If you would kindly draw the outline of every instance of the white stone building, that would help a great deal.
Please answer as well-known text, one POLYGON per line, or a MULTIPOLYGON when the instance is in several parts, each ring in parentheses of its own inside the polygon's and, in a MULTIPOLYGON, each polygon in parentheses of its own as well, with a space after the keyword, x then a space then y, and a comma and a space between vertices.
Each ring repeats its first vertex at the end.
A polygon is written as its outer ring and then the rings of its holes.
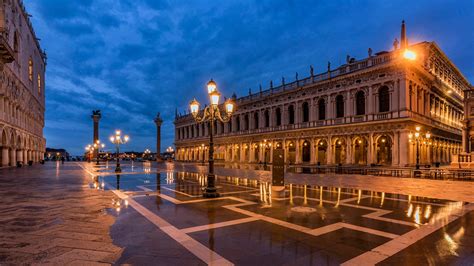
MULTIPOLYGON (((316 75, 311 68, 309 77, 278 86, 236 99, 237 109, 230 123, 215 123, 215 157, 217 161, 254 163, 263 162, 271 163, 273 149, 285 149, 285 162, 294 164, 349 165, 367 165, 408 166, 416 164, 416 151, 418 146, 420 164, 450 163, 452 154, 457 154, 461 149, 461 131, 463 116, 463 91, 470 89, 470 84, 456 67, 434 42, 425 42, 409 45, 405 36, 405 27, 402 23, 401 46, 395 41, 393 50, 373 54, 370 48, 366 59, 358 60, 348 57, 347 63, 334 69, 329 68, 326 72, 316 75), (414 137, 415 127, 420 127, 422 135, 418 139, 414 137), (425 133, 431 133, 427 139, 425 133)), ((175 116, 175 133, 176 159, 184 161, 200 161, 207 158, 209 124, 196 124, 191 114, 175 116)))
POLYGON ((46 62, 46 55, 41 49, 25 8, 21 0, 0 0, 0 160, 1 166, 12 166, 19 162, 37 161, 42 160, 45 149, 45 140, 43 136, 45 101, 45 86, 44 77, 46 62))

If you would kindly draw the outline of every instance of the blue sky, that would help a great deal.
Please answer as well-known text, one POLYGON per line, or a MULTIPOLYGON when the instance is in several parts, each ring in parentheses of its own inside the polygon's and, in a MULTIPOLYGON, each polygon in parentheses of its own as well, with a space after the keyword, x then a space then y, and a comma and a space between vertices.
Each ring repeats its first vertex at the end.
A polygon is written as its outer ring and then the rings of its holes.
POLYGON ((406 19, 409 42, 435 41, 454 62, 470 82, 474 82, 474 26, 474 0, 451 1, 432 0, 426 1, 318 1, 266 0, 247 1, 218 0, 212 1, 188 0, 163 1, 147 0, 24 0, 32 19, 37 35, 48 55, 46 82, 46 123, 44 131, 48 147, 65 148, 73 154, 80 154, 92 138, 91 110, 102 109, 100 136, 105 142, 116 127, 131 135, 131 141, 125 149, 141 151, 147 148, 155 149, 155 126, 152 118, 160 111, 164 119, 162 130, 162 150, 172 144, 174 139, 173 123, 175 108, 183 113, 192 97, 207 103, 205 85, 210 78, 215 79, 223 95, 228 96, 235 92, 239 97, 247 94, 250 87, 257 92, 260 83, 265 89, 271 80, 278 86, 283 75, 287 81, 293 80, 296 72, 302 77, 309 75, 309 65, 313 65, 316 73, 324 71, 329 60, 334 67, 345 62, 346 54, 359 59, 365 57, 370 46, 374 52, 391 49, 394 38, 399 38, 401 20, 406 19))

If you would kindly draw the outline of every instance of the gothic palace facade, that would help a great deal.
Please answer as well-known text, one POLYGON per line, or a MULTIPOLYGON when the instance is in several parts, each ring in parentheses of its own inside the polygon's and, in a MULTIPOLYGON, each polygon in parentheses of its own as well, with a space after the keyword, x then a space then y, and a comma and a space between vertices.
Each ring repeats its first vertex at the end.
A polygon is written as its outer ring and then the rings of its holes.
POLYGON ((28 16, 21 0, 0 0, 0 107, 0 160, 1 166, 14 166, 18 162, 26 163, 30 161, 38 162, 43 159, 45 148, 45 140, 43 136, 45 101, 45 86, 44 77, 46 62, 46 57, 40 46, 28 16))
MULTIPOLYGON (((393 50, 372 54, 370 48, 366 59, 358 60, 348 57, 347 63, 333 70, 328 63, 328 71, 315 75, 311 69, 309 77, 285 84, 283 80, 281 85, 236 99, 237 110, 229 123, 215 123, 215 157, 217 161, 252 163, 271 162, 273 149, 285 149, 285 162, 294 164, 349 165, 365 165, 410 166, 415 165, 417 145, 421 164, 450 163, 452 155, 461 152, 464 91, 470 89, 470 84, 456 67, 434 42, 423 42, 408 46, 403 23, 400 45, 395 41, 393 50), (416 127, 420 127, 420 137, 415 137, 416 127)), ((183 161, 201 161, 207 158, 209 124, 196 124, 191 114, 175 116, 175 131, 176 159, 183 161)))

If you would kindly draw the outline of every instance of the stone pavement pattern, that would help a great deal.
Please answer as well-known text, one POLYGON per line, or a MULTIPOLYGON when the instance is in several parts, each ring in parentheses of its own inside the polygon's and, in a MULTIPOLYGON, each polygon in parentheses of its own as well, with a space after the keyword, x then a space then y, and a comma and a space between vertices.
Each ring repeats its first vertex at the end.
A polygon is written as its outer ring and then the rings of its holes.
POLYGON ((111 208, 112 202, 115 197, 110 191, 98 191, 89 187, 90 176, 76 165, 66 164, 47 163, 46 165, 36 165, 28 167, 4 169, 0 170, 0 197, 3 201, 0 205, 0 264, 9 264, 13 265, 39 263, 50 263, 59 265, 78 264, 114 263, 121 255, 123 249, 113 244, 109 232, 109 228, 114 222, 114 217, 106 213, 106 209, 111 208))

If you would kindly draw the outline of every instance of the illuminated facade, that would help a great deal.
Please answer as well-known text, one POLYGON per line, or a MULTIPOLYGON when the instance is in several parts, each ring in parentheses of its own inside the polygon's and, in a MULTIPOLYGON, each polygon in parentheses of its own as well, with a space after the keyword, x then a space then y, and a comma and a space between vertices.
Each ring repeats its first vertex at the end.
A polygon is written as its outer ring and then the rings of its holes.
MULTIPOLYGON (((408 166, 415 164, 418 150, 420 164, 449 163, 453 154, 457 154, 461 149, 461 129, 463 118, 463 92, 471 86, 461 73, 434 42, 422 42, 408 46, 404 24, 402 24, 401 42, 395 41, 393 50, 373 54, 370 48, 366 59, 358 60, 348 57, 346 63, 332 70, 328 63, 328 70, 320 74, 314 74, 311 68, 309 77, 282 84, 247 96, 236 99, 237 110, 229 123, 216 122, 215 128, 215 158, 219 161, 253 163, 271 163, 273 149, 285 149, 285 162, 294 164, 349 165, 367 165, 408 166), (429 134, 420 134, 419 138, 415 138, 416 127, 429 134)), ((191 114, 175 116, 175 131, 176 159, 184 161, 201 161, 207 158, 209 124, 196 124, 191 114)))
POLYGON ((0 158, 1 166, 12 166, 19 162, 25 163, 29 161, 42 161, 45 150, 45 140, 43 136, 45 103, 44 90, 45 86, 44 77, 46 62, 46 55, 41 49, 28 15, 21 1, 17 0, 5 0, 0 2, 0 121, 0 158))

